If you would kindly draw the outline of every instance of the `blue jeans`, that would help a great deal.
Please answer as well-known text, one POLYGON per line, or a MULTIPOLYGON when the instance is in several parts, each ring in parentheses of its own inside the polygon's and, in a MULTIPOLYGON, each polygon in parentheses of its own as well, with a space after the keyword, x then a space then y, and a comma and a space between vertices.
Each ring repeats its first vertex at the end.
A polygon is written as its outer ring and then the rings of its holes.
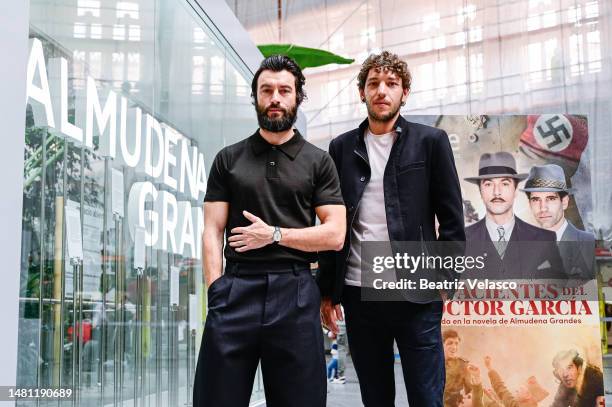
POLYGON ((332 359, 327 366, 327 378, 330 379, 334 377, 338 372, 338 359, 336 359, 332 358, 332 359))

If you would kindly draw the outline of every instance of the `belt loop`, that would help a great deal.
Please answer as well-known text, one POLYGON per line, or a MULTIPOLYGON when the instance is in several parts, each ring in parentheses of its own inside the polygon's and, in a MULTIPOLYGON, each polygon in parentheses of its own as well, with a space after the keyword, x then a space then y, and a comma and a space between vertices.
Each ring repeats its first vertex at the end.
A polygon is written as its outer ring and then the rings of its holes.
POLYGON ((299 265, 297 263, 293 263, 295 264, 292 264, 293 274, 296 276, 300 275, 299 274, 299 265))

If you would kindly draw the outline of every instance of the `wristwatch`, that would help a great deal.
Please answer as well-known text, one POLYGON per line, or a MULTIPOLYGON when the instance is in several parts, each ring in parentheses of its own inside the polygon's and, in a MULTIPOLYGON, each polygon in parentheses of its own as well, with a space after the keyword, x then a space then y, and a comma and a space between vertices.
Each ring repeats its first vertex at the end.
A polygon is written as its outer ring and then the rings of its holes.
POLYGON ((274 226, 274 231, 272 236, 274 245, 275 244, 278 244, 280 241, 282 237, 282 234, 279 226, 274 226))

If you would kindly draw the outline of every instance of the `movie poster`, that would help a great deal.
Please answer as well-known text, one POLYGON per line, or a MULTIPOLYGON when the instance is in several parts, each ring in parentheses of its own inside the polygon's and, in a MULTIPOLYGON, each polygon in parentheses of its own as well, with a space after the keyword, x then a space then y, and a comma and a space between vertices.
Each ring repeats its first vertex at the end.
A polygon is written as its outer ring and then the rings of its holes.
MULTIPOLYGON (((536 281, 528 279, 518 280, 515 289, 500 290, 494 289, 472 290, 468 287, 457 290, 445 306, 442 326, 446 363, 445 407, 468 406, 553 406, 558 407, 603 405, 603 376, 597 286, 588 253, 581 257, 580 249, 572 246, 575 240, 589 240, 588 235, 573 230, 590 233, 588 226, 592 210, 588 155, 588 129, 586 117, 559 113, 542 115, 488 116, 443 116, 423 118, 423 122, 446 130, 453 148, 464 200, 464 213, 468 240, 479 234, 474 231, 480 228, 483 234, 490 232, 483 220, 488 210, 478 184, 489 173, 509 171, 508 154, 513 159, 518 185, 513 201, 504 204, 512 205, 516 220, 513 233, 521 221, 541 229, 548 229, 561 209, 568 223, 556 241, 562 261, 570 278, 566 280, 536 281), (546 195, 550 192, 559 192, 558 201, 546 195), (580 257, 581 266, 574 265, 580 257), (488 153, 489 163, 483 160, 488 153)), ((506 244, 499 253, 503 259, 506 248, 506 244)), ((525 261, 516 256, 509 261, 525 261)))

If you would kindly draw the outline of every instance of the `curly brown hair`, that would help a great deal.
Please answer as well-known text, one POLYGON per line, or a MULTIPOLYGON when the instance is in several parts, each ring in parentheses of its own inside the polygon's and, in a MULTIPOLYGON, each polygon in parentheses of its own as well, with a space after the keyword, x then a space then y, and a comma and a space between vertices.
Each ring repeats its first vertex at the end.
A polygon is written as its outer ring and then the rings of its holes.
POLYGON ((365 87, 365 85, 368 74, 371 69, 386 69, 398 75, 401 79, 403 88, 409 91, 411 86, 412 78, 411 74, 406 62, 400 59, 399 56, 388 51, 383 51, 379 54, 371 54, 362 64, 358 77, 358 88, 362 91, 365 87))

